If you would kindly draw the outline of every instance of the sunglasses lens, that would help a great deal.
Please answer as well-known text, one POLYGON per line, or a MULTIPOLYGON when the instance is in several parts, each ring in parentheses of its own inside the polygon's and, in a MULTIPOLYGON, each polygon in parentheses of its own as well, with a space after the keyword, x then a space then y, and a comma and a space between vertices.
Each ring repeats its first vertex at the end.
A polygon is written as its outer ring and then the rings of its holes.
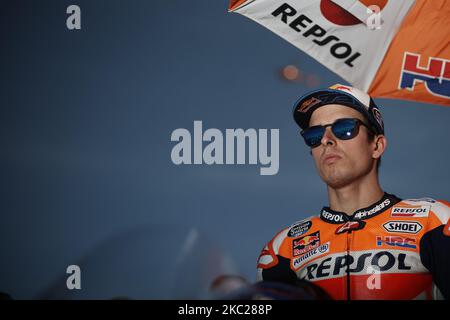
POLYGON ((332 131, 334 135, 338 138, 342 140, 346 140, 351 139, 357 135, 358 131, 358 122, 352 119, 343 119, 335 122, 332 126, 332 131))
POLYGON ((320 145, 325 129, 324 127, 320 126, 315 126, 307 129, 302 133, 302 135, 304 139, 306 144, 310 147, 314 147, 320 145))
POLYGON ((354 138, 358 134, 360 122, 357 119, 340 119, 335 122, 331 125, 327 125, 323 126, 320 125, 311 127, 305 130, 301 133, 305 141, 308 146, 313 148, 319 146, 325 132, 326 127, 330 126, 333 133, 338 139, 343 140, 348 140, 354 138))

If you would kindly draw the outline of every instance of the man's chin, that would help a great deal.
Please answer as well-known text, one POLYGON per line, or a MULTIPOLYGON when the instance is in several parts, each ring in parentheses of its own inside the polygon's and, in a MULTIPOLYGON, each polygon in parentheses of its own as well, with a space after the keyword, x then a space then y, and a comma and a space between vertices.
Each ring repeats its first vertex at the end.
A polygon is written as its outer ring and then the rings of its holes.
POLYGON ((341 174, 343 173, 337 174, 333 174, 323 175, 322 178, 326 185, 334 189, 338 189, 344 187, 348 185, 352 182, 352 177, 349 175, 341 174))

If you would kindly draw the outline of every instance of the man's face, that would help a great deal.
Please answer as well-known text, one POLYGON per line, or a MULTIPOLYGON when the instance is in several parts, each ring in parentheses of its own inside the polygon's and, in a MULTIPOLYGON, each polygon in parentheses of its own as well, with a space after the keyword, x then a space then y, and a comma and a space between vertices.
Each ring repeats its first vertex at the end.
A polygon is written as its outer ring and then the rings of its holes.
MULTIPOLYGON (((368 141, 368 130, 365 126, 361 125, 359 129, 359 133, 353 138, 349 140, 341 140, 335 137, 331 130, 331 127, 327 127, 320 145, 312 149, 312 154, 319 174, 324 182, 329 186, 336 189, 346 186, 368 174, 374 165, 373 153, 374 143, 368 141)), ((351 108, 341 105, 333 104, 321 107, 314 111, 310 119, 309 126, 324 125, 334 123, 337 119, 348 118, 356 118, 362 120, 365 124, 367 121, 361 113, 351 108)))

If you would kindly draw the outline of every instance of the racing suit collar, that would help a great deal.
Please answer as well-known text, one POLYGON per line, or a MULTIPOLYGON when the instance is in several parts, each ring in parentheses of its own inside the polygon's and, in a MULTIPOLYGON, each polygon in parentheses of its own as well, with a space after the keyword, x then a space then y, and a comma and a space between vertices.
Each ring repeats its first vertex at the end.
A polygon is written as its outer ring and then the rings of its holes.
POLYGON ((401 201, 401 199, 391 194, 385 192, 383 196, 380 200, 373 204, 365 208, 359 209, 350 216, 345 213, 333 210, 329 207, 323 207, 320 215, 320 219, 326 222, 336 224, 340 224, 344 223, 348 221, 360 220, 364 220, 378 215, 382 213, 397 203, 401 201))

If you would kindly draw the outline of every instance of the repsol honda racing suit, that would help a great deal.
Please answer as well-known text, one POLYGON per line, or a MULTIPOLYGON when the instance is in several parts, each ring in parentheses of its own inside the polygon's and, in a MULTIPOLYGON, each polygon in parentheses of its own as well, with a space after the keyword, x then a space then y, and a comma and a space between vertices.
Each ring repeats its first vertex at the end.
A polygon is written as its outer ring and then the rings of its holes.
POLYGON ((258 260, 257 280, 276 281, 293 284, 300 279, 308 280, 322 288, 334 299, 450 299, 450 203, 427 198, 402 200, 386 192, 381 200, 366 208, 360 209, 350 216, 324 207, 319 215, 297 222, 278 233, 263 249, 258 260))

